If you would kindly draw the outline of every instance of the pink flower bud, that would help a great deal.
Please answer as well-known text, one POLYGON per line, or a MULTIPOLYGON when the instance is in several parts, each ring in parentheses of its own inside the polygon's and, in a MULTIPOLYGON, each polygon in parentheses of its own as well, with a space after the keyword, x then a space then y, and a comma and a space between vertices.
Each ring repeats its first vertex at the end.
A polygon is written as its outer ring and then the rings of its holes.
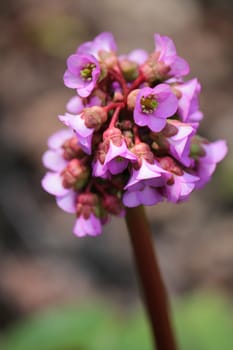
POLYGON ((102 107, 96 106, 92 106, 94 107, 86 108, 84 111, 82 117, 84 119, 86 127, 91 129, 93 128, 96 132, 102 125, 102 124, 106 122, 107 118, 107 113, 102 107))

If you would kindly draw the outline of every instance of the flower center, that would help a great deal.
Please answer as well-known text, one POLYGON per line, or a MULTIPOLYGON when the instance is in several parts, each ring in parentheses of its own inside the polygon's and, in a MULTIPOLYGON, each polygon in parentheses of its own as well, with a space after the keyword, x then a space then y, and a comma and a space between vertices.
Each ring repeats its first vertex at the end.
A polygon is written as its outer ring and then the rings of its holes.
POLYGON ((141 106, 142 110, 142 112, 148 114, 153 113, 153 111, 157 108, 158 104, 157 100, 155 99, 154 95, 149 95, 146 97, 143 96, 140 101, 141 106))
POLYGON ((87 64, 81 69, 80 74, 83 80, 86 81, 91 81, 92 79, 92 75, 93 69, 97 68, 96 67, 95 64, 92 63, 88 63, 90 64, 87 64))

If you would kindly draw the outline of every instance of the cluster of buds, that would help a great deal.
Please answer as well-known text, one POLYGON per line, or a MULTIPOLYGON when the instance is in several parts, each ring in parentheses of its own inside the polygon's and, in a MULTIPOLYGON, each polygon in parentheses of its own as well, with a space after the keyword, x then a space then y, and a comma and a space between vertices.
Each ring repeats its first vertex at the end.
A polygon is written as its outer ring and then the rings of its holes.
POLYGON ((56 197, 57 205, 67 212, 76 214, 76 220, 73 231, 76 236, 93 235, 101 234, 103 224, 107 223, 109 215, 124 216, 125 207, 134 207, 140 205, 153 205, 165 200, 176 203, 187 200, 192 190, 200 188, 209 181, 218 163, 225 157, 227 150, 226 141, 220 140, 211 143, 197 134, 200 122, 203 116, 199 108, 198 98, 201 88, 197 78, 186 81, 182 78, 189 73, 189 65, 184 59, 178 56, 173 41, 168 37, 155 34, 155 50, 150 54, 141 49, 135 50, 127 55, 117 56, 117 46, 111 33, 101 33, 93 41, 82 44, 67 60, 67 69, 64 75, 64 84, 77 92, 66 105, 67 112, 58 118, 67 127, 49 137, 48 148, 43 157, 43 163, 48 170, 41 183, 45 190, 56 197))

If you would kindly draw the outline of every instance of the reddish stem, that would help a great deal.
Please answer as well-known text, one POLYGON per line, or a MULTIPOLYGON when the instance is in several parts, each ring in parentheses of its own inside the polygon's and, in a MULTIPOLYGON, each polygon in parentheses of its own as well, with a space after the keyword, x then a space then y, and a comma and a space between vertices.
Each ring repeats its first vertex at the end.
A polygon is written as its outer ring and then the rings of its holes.
POLYGON ((139 138, 138 126, 135 124, 133 127, 134 138, 135 144, 137 144, 141 143, 140 136, 139 138))
POLYGON ((128 92, 128 93, 137 88, 138 88, 141 83, 145 81, 145 79, 142 73, 140 73, 140 74, 137 78, 132 84, 128 92))
POLYGON ((120 111, 122 108, 122 106, 118 106, 115 110, 109 125, 109 128, 111 128, 115 127, 115 125, 118 120, 120 111))
POLYGON ((128 89, 127 84, 124 78, 120 69, 117 71, 115 70, 111 70, 110 73, 114 79, 120 83, 123 91, 123 95, 124 93, 125 97, 128 93, 128 89))
POLYGON ((115 102, 111 103, 108 105, 104 107, 103 107, 106 112, 107 112, 118 107, 124 108, 123 107, 125 106, 123 102, 115 102))
POLYGON ((128 229, 139 277, 142 285, 142 290, 148 315, 150 320, 153 333, 154 345, 154 349, 161 350, 177 350, 169 315, 169 306, 165 287, 161 275, 159 267, 153 248, 153 242, 152 242, 150 229, 143 207, 127 208, 126 213, 126 221, 128 229))

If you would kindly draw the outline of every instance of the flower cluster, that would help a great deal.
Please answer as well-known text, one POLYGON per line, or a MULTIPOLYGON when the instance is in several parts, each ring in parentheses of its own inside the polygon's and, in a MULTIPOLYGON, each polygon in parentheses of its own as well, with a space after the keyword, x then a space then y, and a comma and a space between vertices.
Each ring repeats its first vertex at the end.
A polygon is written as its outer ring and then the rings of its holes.
POLYGON ((76 214, 77 219, 73 230, 75 235, 80 236, 89 235, 94 236, 101 233, 102 225, 107 222, 109 214, 124 216, 124 207, 134 207, 140 205, 153 205, 165 200, 176 203, 187 200, 192 190, 200 188, 209 181, 218 163, 223 159, 227 151, 226 142, 222 140, 211 143, 197 134, 199 123, 203 117, 199 107, 198 99, 201 88, 197 78, 186 81, 182 78, 189 73, 189 65, 184 59, 178 56, 173 41, 168 37, 154 34, 155 48, 151 55, 142 49, 135 50, 127 55, 117 56, 117 47, 112 34, 107 32, 99 35, 92 41, 83 44, 67 59, 67 69, 64 75, 64 85, 74 90, 75 94, 66 105, 67 112, 58 118, 67 128, 56 133, 49 138, 48 144, 49 148, 43 156, 43 163, 48 170, 41 183, 45 190, 56 197, 57 205, 67 212, 76 214))

